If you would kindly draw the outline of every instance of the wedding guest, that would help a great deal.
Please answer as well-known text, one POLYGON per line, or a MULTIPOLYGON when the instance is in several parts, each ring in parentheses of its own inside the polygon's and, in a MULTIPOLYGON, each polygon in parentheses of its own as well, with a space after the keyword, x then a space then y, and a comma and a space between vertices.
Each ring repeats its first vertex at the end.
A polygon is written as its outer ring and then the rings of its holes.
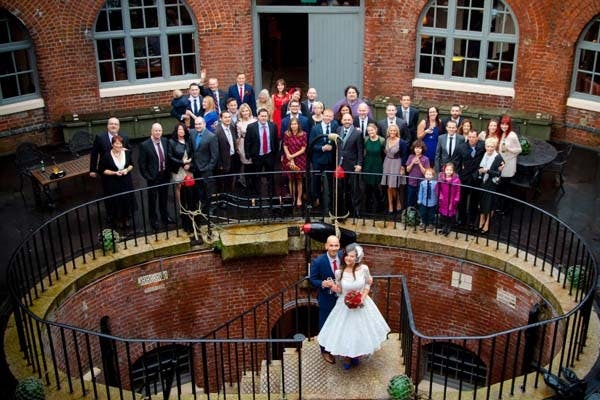
POLYGON ((269 111, 269 115, 273 115, 272 114, 274 110, 274 106, 272 101, 268 90, 266 89, 262 89, 259 93, 256 100, 256 109, 258 110, 262 108, 267 110, 269 111))
MULTIPOLYGON (((193 207, 194 200, 193 191, 186 193, 182 196, 182 182, 188 175, 193 178, 193 174, 191 170, 191 164, 193 151, 187 126, 183 123, 179 123, 175 127, 169 140, 167 152, 169 161, 168 165, 172 176, 171 182, 178 182, 175 186, 175 193, 177 205, 189 210, 193 207)), ((182 226, 185 231, 191 232, 191 220, 186 216, 182 214, 182 226)))
MULTIPOLYGON (((510 116, 504 115, 500 120, 500 130, 499 153, 502 157, 504 162, 504 166, 501 170, 501 179, 498 188, 498 192, 506 195, 509 194, 510 182, 516 173, 517 169, 517 160, 518 156, 522 151, 521 145, 518 136, 512 129, 512 120, 510 116)), ((507 205, 504 197, 499 197, 498 211, 505 213, 507 205)))
POLYGON ((343 104, 335 114, 335 122, 336 120, 339 126, 343 123, 341 121, 343 116, 346 114, 351 114, 349 115, 353 117, 352 111, 350 107, 350 106, 343 104))
POLYGON ((426 169, 430 168, 430 163, 428 158, 424 154, 426 151, 426 145, 420 140, 416 140, 412 146, 412 150, 413 154, 410 155, 407 160, 406 169, 408 177, 407 182, 407 207, 416 207, 417 205, 418 188, 420 183, 424 178, 424 174, 426 169))
POLYGON ((211 96, 206 96, 202 99, 203 117, 206 125, 206 129, 213 133, 215 132, 216 125, 219 119, 219 116, 216 110, 214 100, 211 96))
POLYGON ((441 122, 439 118, 439 110, 435 107, 430 107, 428 110, 428 117, 420 122, 417 128, 417 138, 423 141, 426 146, 427 150, 425 154, 432 164, 435 159, 436 150, 441 127, 441 122))
POLYGON ((479 230, 481 234, 486 234, 489 229, 489 224, 496 206, 496 195, 492 192, 496 192, 500 179, 501 172, 500 169, 503 164, 503 160, 501 155, 496 150, 498 142, 495 137, 491 137, 485 140, 485 147, 486 151, 481 160, 478 171, 478 175, 481 182, 481 188, 487 190, 481 192, 479 206, 480 213, 479 230))
POLYGON ((362 173, 362 179, 365 189, 365 204, 370 207, 372 212, 376 212, 383 208, 383 195, 381 183, 383 168, 384 149, 385 145, 385 139, 378 134, 379 130, 377 124, 372 123, 367 126, 368 137, 365 139, 364 150, 365 155, 364 157, 362 173))
POLYGON ((306 159, 307 133, 303 131, 297 118, 291 118, 288 129, 285 133, 283 139, 284 161, 282 166, 284 171, 288 171, 289 190, 298 208, 302 208, 303 184, 304 174, 297 171, 306 171, 306 159))
POLYGON ((454 169, 454 164, 448 161, 444 166, 439 175, 438 182, 436 186, 436 190, 438 198, 438 210, 440 214, 440 222, 441 228, 438 233, 448 236, 450 232, 453 221, 457 213, 457 210, 460 199, 460 180, 454 169))
POLYGON ((465 142, 468 138, 468 134, 472 131, 476 132, 472 125, 472 123, 470 119, 465 118, 460 126, 459 133, 460 134, 465 138, 465 142))
POLYGON ((437 182, 434 178, 436 172, 431 168, 427 168, 424 173, 425 179, 419 185, 419 190, 417 202, 419 206, 419 212, 421 220, 420 229, 424 231, 432 231, 435 223, 435 218, 437 202, 437 197, 435 193, 437 182))
POLYGON ((246 133, 248 125, 258 120, 253 116, 250 107, 246 104, 241 104, 239 111, 239 116, 236 124, 238 136, 237 147, 240 158, 241 167, 240 168, 240 182, 242 186, 246 186, 244 174, 246 171, 246 167, 252 162, 246 156, 244 148, 245 144, 246 133))
POLYGON ((343 357, 342 366, 346 370, 360 363, 360 358, 375 352, 387 338, 390 328, 374 302, 369 295, 373 279, 367 265, 363 263, 364 249, 355 242, 346 246, 342 266, 335 273, 335 283, 332 288, 339 296, 333 308, 318 335, 318 342, 332 355, 337 355, 343 357), (354 304, 348 305, 345 300, 348 294, 359 296, 359 302, 354 309, 354 304))
POLYGON ((405 172, 405 167, 407 156, 407 145, 405 141, 400 138, 400 131, 397 125, 388 126, 386 143, 384 148, 385 158, 383 162, 383 173, 381 185, 387 187, 388 211, 389 215, 395 214, 403 208, 402 203, 404 195, 404 187, 406 183, 405 172))
MULTIPOLYGON (((360 99, 359 96, 360 95, 357 87, 353 85, 350 85, 345 88, 344 93, 344 98, 335 103, 332 108, 334 112, 338 112, 342 105, 346 105, 350 107, 353 116, 358 114, 358 109, 359 105, 365 103, 364 100, 360 99)), ((371 112, 369 109, 368 116, 372 118, 371 112)))
POLYGON ((292 95, 286 90, 286 84, 284 79, 278 79, 276 82, 276 89, 272 96, 273 109, 272 120, 279 130, 281 127, 282 111, 282 107, 288 103, 292 95))

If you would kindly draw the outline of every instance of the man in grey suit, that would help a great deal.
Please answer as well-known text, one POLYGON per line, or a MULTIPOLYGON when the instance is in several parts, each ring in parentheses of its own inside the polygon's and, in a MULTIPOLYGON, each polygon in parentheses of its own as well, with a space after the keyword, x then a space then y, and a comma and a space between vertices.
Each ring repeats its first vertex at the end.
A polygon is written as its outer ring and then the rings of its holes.
POLYGON ((344 199, 341 203, 341 209, 337 209, 340 216, 351 211, 354 217, 360 217, 360 205, 361 199, 359 185, 359 178, 358 173, 362 171, 363 158, 364 140, 361 131, 357 128, 353 126, 353 117, 349 114, 345 114, 342 118, 342 126, 338 128, 339 139, 336 144, 339 147, 337 164, 341 166, 345 172, 352 172, 352 174, 348 174, 341 181, 342 186, 338 193, 340 197, 344 199))
POLYGON ((435 161, 435 171, 438 173, 443 170, 443 166, 447 163, 451 161, 454 165, 458 166, 460 162, 460 152, 456 150, 465 140, 462 135, 457 135, 458 128, 456 122, 451 120, 447 122, 446 130, 447 134, 439 136, 436 152, 435 161))
POLYGON ((202 178, 197 186, 199 198, 202 203, 202 208, 204 212, 208 211, 213 192, 214 182, 210 179, 217 164, 219 155, 218 142, 216 135, 207 130, 205 120, 201 117, 197 117, 194 124, 195 128, 189 131, 193 150, 192 167, 195 179, 202 178))
POLYGON ((410 132, 407 123, 401 118, 397 117, 397 107, 393 104, 388 104, 386 108, 386 118, 379 121, 378 126, 380 131, 379 133, 383 138, 387 137, 387 130, 390 125, 394 125, 398 126, 400 133, 400 138, 409 143, 410 141, 410 132))
MULTIPOLYGON (((231 123, 231 115, 227 110, 220 112, 220 120, 215 129, 215 134, 217 137, 219 148, 219 158, 217 164, 216 174, 221 175, 225 175, 238 174, 240 167, 240 159, 237 151, 236 144, 238 138, 236 125, 231 123)), ((233 191, 235 182, 233 175, 228 177, 219 179, 219 192, 224 192, 233 191)))

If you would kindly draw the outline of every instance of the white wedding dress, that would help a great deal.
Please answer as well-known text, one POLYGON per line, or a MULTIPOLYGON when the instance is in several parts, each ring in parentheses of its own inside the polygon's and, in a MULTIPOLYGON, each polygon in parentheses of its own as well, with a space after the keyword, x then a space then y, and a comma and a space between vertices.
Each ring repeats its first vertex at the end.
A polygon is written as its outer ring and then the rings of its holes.
POLYGON ((362 291, 366 283, 371 280, 368 267, 364 264, 355 269, 356 280, 351 273, 344 273, 340 282, 341 270, 336 271, 336 281, 341 284, 342 292, 339 296, 335 305, 318 336, 318 343, 332 354, 349 357, 355 357, 370 354, 379 349, 390 329, 374 302, 368 295, 363 301, 364 306, 352 309, 348 308, 343 301, 347 292, 354 290, 362 291))

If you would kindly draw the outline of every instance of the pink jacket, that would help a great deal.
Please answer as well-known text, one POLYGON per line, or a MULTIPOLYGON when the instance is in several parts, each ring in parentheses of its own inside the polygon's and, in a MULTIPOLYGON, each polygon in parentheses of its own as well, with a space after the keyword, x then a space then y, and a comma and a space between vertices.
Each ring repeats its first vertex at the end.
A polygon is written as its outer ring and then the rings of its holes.
POLYGON ((460 180, 457 174, 455 172, 450 179, 447 179, 443 172, 439 174, 438 184, 436 186, 436 190, 438 197, 438 209, 440 214, 444 216, 451 217, 455 216, 457 212, 457 207, 460 200, 460 180))

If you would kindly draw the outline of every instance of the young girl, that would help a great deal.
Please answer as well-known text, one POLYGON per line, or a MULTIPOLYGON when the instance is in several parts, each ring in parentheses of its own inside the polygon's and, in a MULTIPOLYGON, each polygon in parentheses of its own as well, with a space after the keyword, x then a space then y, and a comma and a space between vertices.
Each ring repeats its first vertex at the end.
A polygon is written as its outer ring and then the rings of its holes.
POLYGON ((424 177, 424 173, 427 168, 430 168, 430 163, 428 158, 424 154, 426 151, 426 145, 420 140, 416 140, 412 146, 413 154, 410 155, 407 161, 406 169, 408 177, 407 192, 407 206, 415 207, 417 204, 417 196, 420 182, 424 177), (413 179, 415 178, 421 178, 419 179, 413 179))
POLYGON ((451 223, 456 215, 458 206, 460 199, 460 180, 458 176, 454 171, 454 165, 451 163, 446 163, 443 170, 440 174, 436 188, 438 199, 438 210, 440 214, 442 229, 438 232, 446 236, 450 233, 451 223))
POLYGON ((435 193, 437 183, 434 179, 435 173, 432 168, 425 169, 425 180, 421 181, 419 188, 418 198, 417 202, 419 206, 419 211, 422 222, 420 226, 421 230, 425 230, 432 231, 434 223, 437 201, 437 197, 435 193))

